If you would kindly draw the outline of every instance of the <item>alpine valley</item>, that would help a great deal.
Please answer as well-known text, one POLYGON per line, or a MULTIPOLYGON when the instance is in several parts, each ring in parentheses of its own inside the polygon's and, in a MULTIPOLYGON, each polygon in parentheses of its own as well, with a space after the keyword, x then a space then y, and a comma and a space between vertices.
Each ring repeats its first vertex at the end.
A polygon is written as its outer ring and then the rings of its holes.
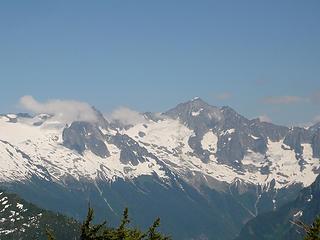
MULTIPOLYGON (((161 217, 163 233, 168 233, 175 239, 210 239, 229 240, 237 238, 247 239, 256 222, 262 222, 266 219, 280 219, 269 214, 282 214, 283 218, 290 220, 304 217, 304 210, 308 210, 301 200, 319 210, 320 201, 310 200, 310 194, 318 189, 316 179, 320 170, 320 123, 307 128, 279 126, 256 119, 248 120, 229 107, 216 107, 208 104, 199 98, 195 98, 163 113, 141 113, 141 121, 134 124, 127 124, 118 120, 108 120, 97 110, 93 108, 96 116, 94 120, 87 121, 59 122, 55 116, 45 113, 32 116, 28 114, 1 114, 0 119, 0 188, 15 194, 41 208, 61 213, 81 221, 85 217, 88 203, 95 209, 97 221, 106 220, 111 224, 117 224, 125 207, 128 207, 135 225, 145 228, 157 217, 161 217)), ((1 239, 11 230, 0 228, 1 239)), ((14 202, 12 206, 20 207, 23 211, 20 202, 14 202)), ((5 198, 0 202, 4 207, 5 198)), ((265 239, 262 237, 250 239, 265 239)))

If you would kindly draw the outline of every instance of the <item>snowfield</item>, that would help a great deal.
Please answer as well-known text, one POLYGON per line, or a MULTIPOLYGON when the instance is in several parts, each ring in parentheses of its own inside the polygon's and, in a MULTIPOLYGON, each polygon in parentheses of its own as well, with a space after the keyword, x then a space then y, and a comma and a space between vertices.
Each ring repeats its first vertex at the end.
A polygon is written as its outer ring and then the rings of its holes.
MULTIPOLYGON (((312 157, 312 149, 310 144, 304 144, 302 156, 304 160, 303 168, 296 158, 295 152, 285 145, 282 140, 275 142, 268 140, 268 149, 265 155, 253 152, 249 148, 242 162, 246 171, 239 173, 238 169, 218 162, 216 157, 218 140, 218 136, 210 130, 204 134, 201 140, 202 149, 207 150, 210 155, 210 161, 205 163, 194 153, 188 142, 190 137, 194 136, 195 132, 187 127, 178 120, 166 119, 155 121, 150 120, 146 123, 137 124, 125 130, 121 130, 120 133, 128 135, 149 152, 158 158, 162 165, 152 157, 146 157, 146 161, 134 166, 130 163, 125 164, 120 161, 121 150, 116 145, 104 141, 110 153, 110 157, 102 158, 88 150, 81 154, 64 146, 62 136, 64 125, 46 118, 42 115, 31 118, 18 118, 13 114, 0 117, 0 166, 1 170, 0 181, 24 181, 35 175, 47 181, 53 181, 63 184, 64 178, 71 175, 76 179, 85 178, 92 181, 102 177, 110 181, 114 181, 118 178, 130 179, 145 175, 155 175, 164 180, 168 177, 163 168, 163 164, 173 173, 178 175, 190 182, 190 174, 203 176, 210 188, 210 179, 216 180, 227 183, 232 183, 238 179, 248 183, 262 186, 267 185, 274 179, 276 183, 275 188, 284 188, 295 183, 301 183, 305 186, 309 186, 316 178, 315 170, 319 169, 319 159, 312 157), (260 169, 269 166, 269 172, 262 174, 260 169), (14 123, 12 119, 18 119, 14 123)), ((115 135, 117 131, 110 129, 100 129, 105 135, 115 135)), ((235 129, 228 129, 221 135, 234 135, 235 129)), ((197 116, 199 112, 192 112, 192 116, 197 116)), ((256 140, 259 137, 253 136, 256 140)))

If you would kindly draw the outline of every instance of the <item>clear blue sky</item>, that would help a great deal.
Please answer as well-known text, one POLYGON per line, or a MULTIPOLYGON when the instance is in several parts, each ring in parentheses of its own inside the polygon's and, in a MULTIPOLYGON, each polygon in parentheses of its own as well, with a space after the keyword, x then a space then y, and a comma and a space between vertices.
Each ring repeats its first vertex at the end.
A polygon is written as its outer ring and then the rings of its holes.
POLYGON ((22 95, 31 95, 41 101, 54 98, 86 101, 106 113, 119 106, 126 106, 141 111, 163 111, 195 96, 199 96, 211 104, 219 106, 228 105, 250 118, 265 114, 277 124, 307 123, 320 114, 320 0, 249 1, 243 0, 227 1, 184 0, 132 1, 115 0, 111 1, 18 1, 14 0, 0 2, 0 112, 16 111, 16 105, 22 95))

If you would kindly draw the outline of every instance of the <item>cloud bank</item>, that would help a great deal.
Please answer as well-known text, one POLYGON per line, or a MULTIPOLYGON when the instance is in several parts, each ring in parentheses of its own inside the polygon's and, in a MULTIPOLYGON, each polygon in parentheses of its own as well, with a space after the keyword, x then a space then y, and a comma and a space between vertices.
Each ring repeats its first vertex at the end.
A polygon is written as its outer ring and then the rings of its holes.
POLYGON ((120 107, 116 109, 115 109, 107 118, 113 121, 118 121, 123 124, 126 125, 134 125, 139 123, 143 123, 147 121, 144 116, 140 113, 136 111, 126 107, 120 107))
POLYGON ((229 92, 222 92, 224 93, 220 93, 215 96, 217 99, 222 100, 226 100, 231 98, 232 96, 233 95, 229 92))
POLYGON ((298 103, 303 103, 301 102, 308 103, 319 104, 320 102, 320 90, 318 90, 306 96, 285 95, 283 96, 270 96, 263 99, 262 98, 263 103, 267 104, 276 105, 288 105, 298 103))
POLYGON ((313 120, 313 124, 319 123, 320 121, 320 115, 318 115, 314 117, 313 120))
POLYGON ((31 112, 36 114, 45 113, 53 115, 53 118, 58 121, 67 123, 75 121, 80 121, 95 122, 97 121, 97 117, 96 113, 92 107, 88 103, 71 100, 65 100, 53 99, 46 102, 40 102, 36 100, 31 96, 24 96, 20 98, 19 105, 24 109, 31 112))
POLYGON ((272 120, 269 116, 265 115, 262 115, 258 117, 261 122, 266 122, 271 123, 272 121, 272 120))
POLYGON ((298 103, 305 101, 305 98, 304 98, 297 96, 273 96, 265 98, 263 100, 264 103, 269 104, 277 105, 278 104, 287 105, 291 104, 298 103))

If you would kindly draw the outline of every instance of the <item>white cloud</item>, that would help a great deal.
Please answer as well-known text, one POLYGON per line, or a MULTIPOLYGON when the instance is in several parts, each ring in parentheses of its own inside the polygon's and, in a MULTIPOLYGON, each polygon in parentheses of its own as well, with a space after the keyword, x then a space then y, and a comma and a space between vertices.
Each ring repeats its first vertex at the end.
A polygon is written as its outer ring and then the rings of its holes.
POLYGON ((285 105, 297 103, 306 101, 306 99, 302 97, 296 96, 270 96, 272 97, 267 97, 263 99, 263 102, 267 104, 275 104, 273 105, 281 104, 285 105))
POLYGON ((112 112, 109 116, 106 117, 110 119, 111 120, 115 120, 125 125, 133 125, 146 122, 146 120, 144 116, 140 113, 136 111, 126 107, 120 107, 112 112))
POLYGON ((220 93, 215 96, 217 99, 222 100, 226 100, 231 98, 232 96, 233 95, 229 92, 222 92, 224 93, 220 93))
POLYGON ((265 115, 262 115, 258 117, 261 122, 267 122, 271 123, 272 121, 272 120, 269 116, 265 115))
POLYGON ((40 102, 36 100, 31 96, 24 96, 20 98, 20 106, 24 109, 31 112, 36 114, 45 113, 53 115, 53 118, 59 121, 67 123, 74 121, 82 121, 95 122, 97 121, 97 117, 96 113, 92 107, 88 103, 71 100, 65 100, 53 99, 46 102, 40 102))
POLYGON ((301 123, 297 123, 293 125, 304 128, 308 128, 318 123, 320 123, 320 115, 317 115, 315 116, 309 121, 301 123))
POLYGON ((320 121, 320 115, 318 115, 314 117, 312 121, 314 124, 317 123, 319 123, 320 121))
POLYGON ((265 104, 269 104, 280 105, 278 104, 286 105, 304 102, 309 104, 311 103, 316 104, 320 103, 320 90, 316 90, 318 91, 315 91, 306 96, 285 95, 283 96, 270 96, 263 99, 263 101, 265 104))

